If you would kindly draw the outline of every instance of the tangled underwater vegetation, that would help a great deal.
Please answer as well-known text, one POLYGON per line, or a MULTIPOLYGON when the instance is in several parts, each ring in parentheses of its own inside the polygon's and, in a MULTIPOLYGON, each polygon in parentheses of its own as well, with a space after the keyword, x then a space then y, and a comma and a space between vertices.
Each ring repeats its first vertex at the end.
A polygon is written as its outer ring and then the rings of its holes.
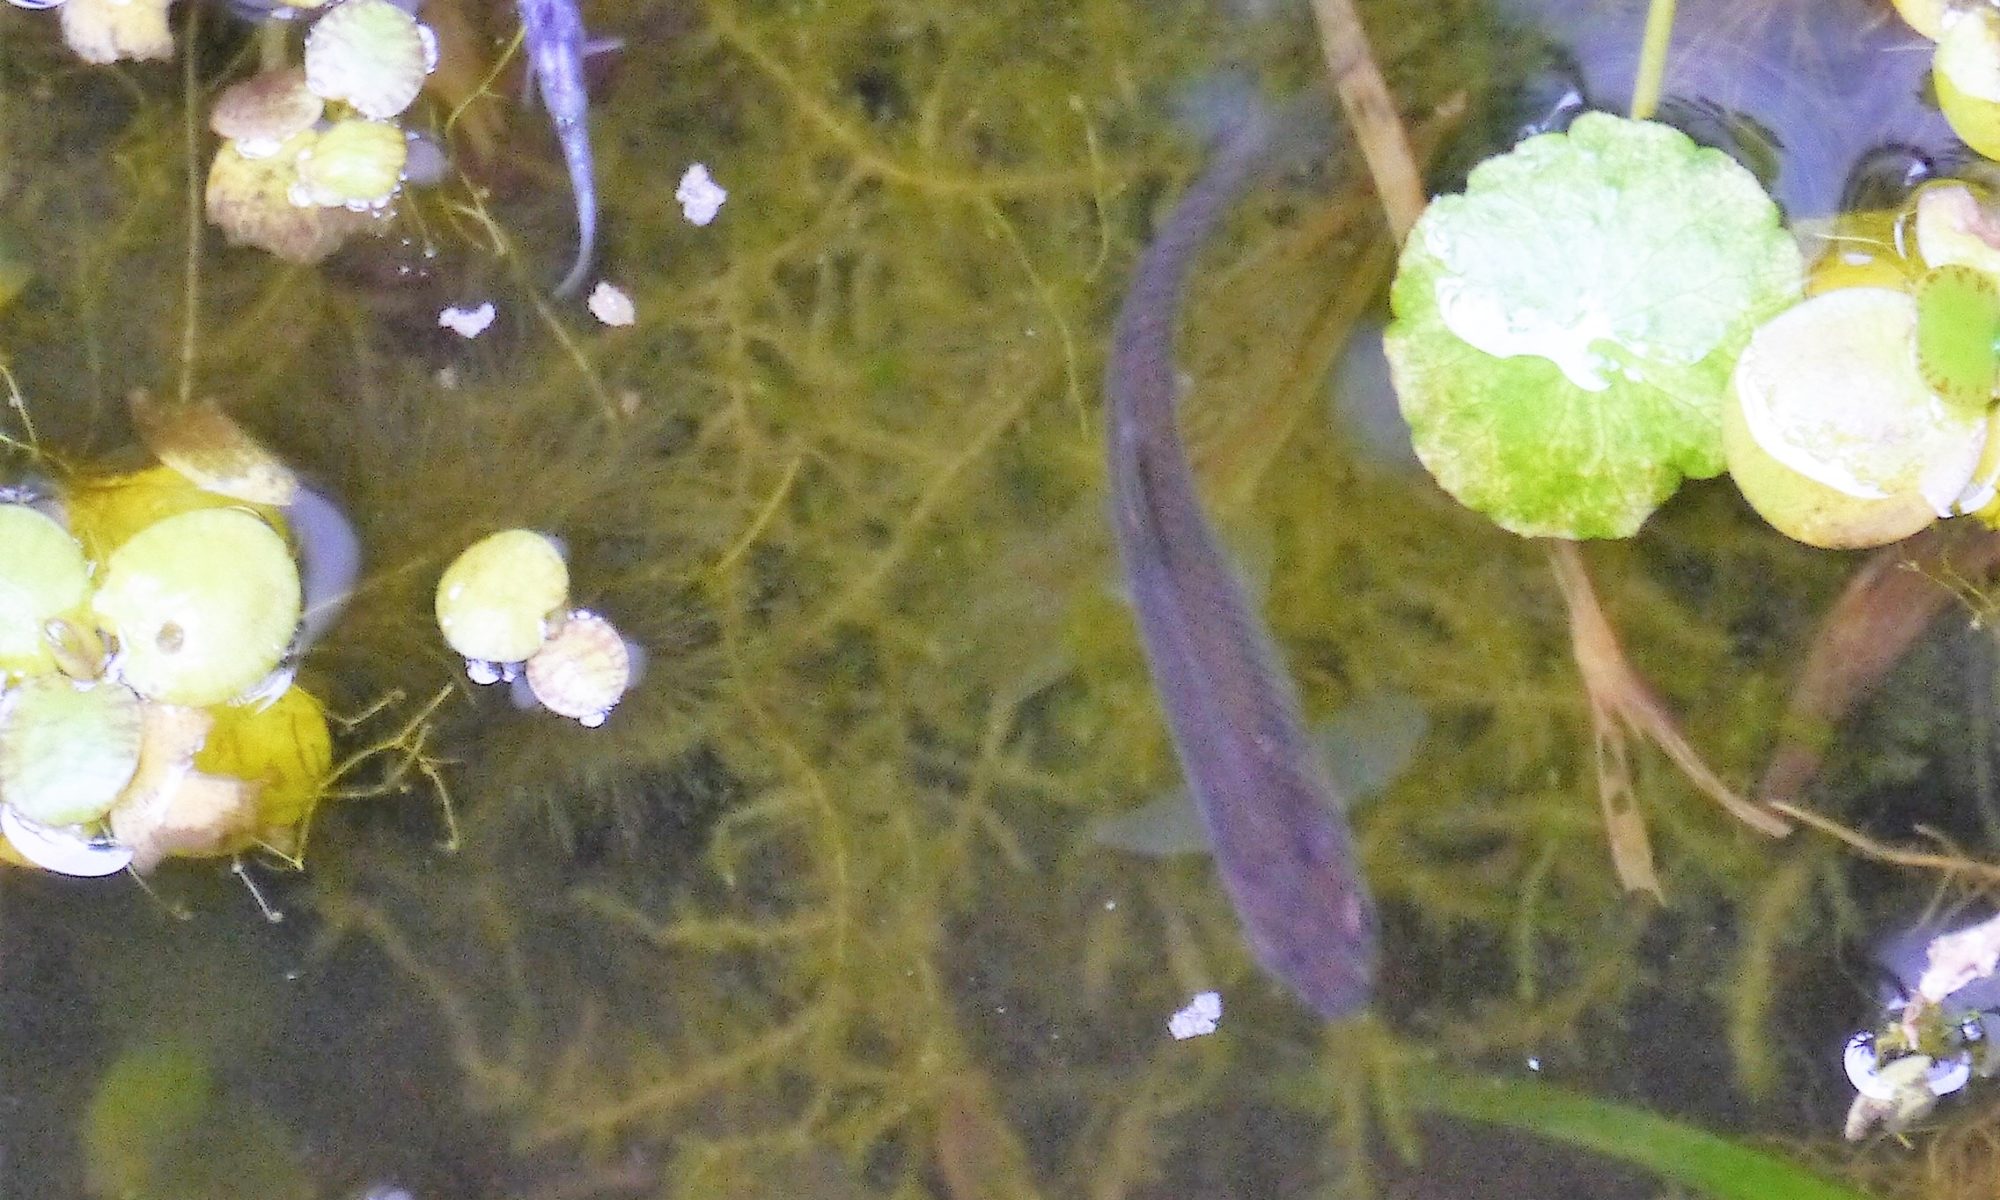
MULTIPOLYGON (((596 10, 627 44, 592 112, 605 200, 604 267, 633 297, 637 323, 607 331, 536 298, 532 264, 565 261, 569 196, 550 153, 465 172, 309 271, 185 237, 192 177, 210 159, 194 104, 247 73, 250 46, 216 21, 179 66, 78 70, 27 13, 0 13, 0 231, 35 275, 0 317, 0 341, 40 446, 74 463, 117 465, 133 441, 122 398, 171 376, 191 303, 200 386, 348 510, 366 554, 354 600, 299 668, 335 718, 341 776, 300 875, 252 872, 306 942, 271 931, 194 868, 159 876, 163 901, 90 899, 19 873, 4 880, 9 955, 46 967, 6 983, 6 1055, 92 1064, 93 1128, 119 1132, 117 1097, 163 1088, 182 1133, 206 1120, 294 1153, 293 1195, 391 1173, 418 1191, 556 1189, 532 1171, 557 1163, 603 1194, 709 1196, 1309 1194, 1366 1177, 1372 1119, 1416 1144, 1401 1080, 1431 1053, 1462 1062, 1539 1058, 1570 1076, 1634 1088, 1634 1002, 1682 1013, 1671 1051, 1709 1077, 1676 1101, 1727 1109, 1730 1079, 1783 1130, 1825 1119, 1834 1067, 1798 1057, 1785 1001, 1861 917, 1847 865, 1829 841, 1756 842, 1664 769, 1639 774, 1668 906, 1663 920, 1627 904, 1602 848, 1588 716, 1539 554, 1405 475, 1366 464, 1326 415, 1326 369, 1386 278, 1391 253, 1350 163, 1262 195, 1197 281, 1182 353, 1195 386, 1184 412, 1204 490, 1234 546, 1271 548, 1266 613, 1311 714, 1389 689, 1415 696, 1434 730, 1406 774, 1354 817, 1388 932, 1380 1018, 1326 1030, 1257 975, 1208 867, 1118 854, 1089 831, 1173 783, 1173 758, 1111 570, 1097 446, 1099 344, 1131 261, 1194 159, 1167 102, 1224 47, 1278 79, 1311 74, 1310 32, 1189 6, 1003 3, 974 12, 894 0, 794 12, 716 2, 596 10), (571 596, 646 650, 650 668, 599 729, 519 711, 471 682, 434 627, 433 587, 456 554, 485 535, 519 527, 563 539, 571 596), (709 161, 733 198, 713 227, 689 227, 670 199, 681 160, 709 161), (1204 988, 1228 998, 1220 1037, 1174 1043, 1165 1017, 1204 988), (493 298, 505 315, 477 340, 438 332, 439 308, 493 298), (441 1092, 502 1134, 424 1142, 441 1092), (60 1038, 31 983, 79 987, 60 1038), (273 997, 285 971, 314 997, 273 997)), ((1634 541, 1594 556, 1632 651, 1725 773, 1747 778, 1771 741, 1791 662, 1842 568, 1756 526, 1724 488, 1682 494, 1634 541)), ((1489 68, 1458 4, 1406 21, 1385 4, 1378 53, 1430 143, 1489 68)), ((85 1101, 67 1087, 48 1092, 4 1164, 61 1193, 249 1194, 257 1172, 180 1193, 159 1161, 69 1156, 85 1101)), ((1861 795, 1897 768, 1854 760, 1834 797, 1861 795)), ((1948 701, 1919 694, 1898 710, 1906 726, 1946 721, 1948 701)))

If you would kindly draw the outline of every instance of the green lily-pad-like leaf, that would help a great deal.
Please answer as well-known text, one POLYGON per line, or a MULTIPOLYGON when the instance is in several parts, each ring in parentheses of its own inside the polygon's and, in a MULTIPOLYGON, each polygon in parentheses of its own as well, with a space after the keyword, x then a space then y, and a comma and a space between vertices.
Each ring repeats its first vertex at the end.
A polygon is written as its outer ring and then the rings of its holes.
POLYGON ((1629 536, 1684 479, 1710 477, 1722 471, 1721 402, 1736 357, 1756 325, 1801 295, 1802 261, 1775 208, 1748 170, 1666 126, 1593 113, 1580 117, 1567 133, 1536 136, 1472 171, 1465 194, 1435 199, 1413 230, 1399 264, 1386 343, 1398 395, 1420 458, 1450 494, 1518 534, 1577 538, 1629 536))
POLYGON ((1989 276, 1966 265, 1945 265, 1927 272, 1916 287, 1916 337, 1918 364, 1925 384, 1936 394, 1954 405, 1982 410, 1990 404, 2000 368, 2000 358, 1996 358, 1996 341, 2000 341, 2000 290, 1989 276))

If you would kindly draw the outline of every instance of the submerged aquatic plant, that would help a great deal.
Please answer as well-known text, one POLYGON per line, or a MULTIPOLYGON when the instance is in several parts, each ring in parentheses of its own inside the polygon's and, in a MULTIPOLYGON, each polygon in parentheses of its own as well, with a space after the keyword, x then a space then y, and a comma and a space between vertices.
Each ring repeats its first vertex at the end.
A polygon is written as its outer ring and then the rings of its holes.
MULTIPOLYGON (((1207 872, 1113 855, 1089 837, 1097 820, 1165 787, 1173 771, 1123 614, 1108 595, 1092 412, 1093 330, 1155 206, 1193 157, 1133 81, 1181 77, 1220 43, 1262 42, 1207 10, 1087 2, 1059 37, 1021 41, 1033 5, 959 12, 888 0, 816 15, 714 4, 701 38, 635 40, 631 73, 675 88, 622 88, 600 114, 607 191, 656 196, 620 224, 638 319, 617 335, 523 321, 440 351, 379 296, 232 256, 204 257, 197 362, 265 441, 352 508, 369 560, 350 614, 300 669, 347 719, 330 795, 383 798, 325 813, 293 909, 315 917, 330 951, 394 966, 411 990, 378 989, 522 1153, 609 1167, 610 1146, 637 1148, 686 1197, 831 1192, 1173 1190, 1254 1159, 1301 1191, 1330 1183, 1338 1150, 1365 1147, 1366 1084, 1353 1055, 1256 978, 1207 872), (603 611, 656 660, 602 730, 518 714, 492 692, 440 688, 464 661, 436 636, 433 584, 461 549, 504 525, 562 532, 573 594, 535 615, 603 611), (696 231, 665 202, 650 131, 728 129, 711 154, 734 193, 726 220, 696 231), (1273 1059, 1355 1085, 1336 1120, 1296 1118, 1267 1093, 1273 1059), (1177 1046, 1162 1023, 1189 992, 1223 992, 1222 1037, 1177 1046), (442 780, 461 801, 459 829, 391 796, 442 780)), ((1314 714, 1384 687, 1415 691, 1440 735, 1360 817, 1357 832, 1414 978, 1386 1007, 1467 1056, 1564 1045, 1616 1065, 1620 1006, 1644 981, 1588 796, 1588 732, 1537 559, 1408 482, 1353 468, 1322 415, 1322 373, 1386 262, 1354 187, 1331 199, 1289 190, 1246 216, 1246 240, 1219 249, 1191 307, 1188 416, 1197 463, 1226 524, 1270 543, 1280 563, 1265 609, 1314 714)), ((164 280, 177 277, 178 111, 150 92, 118 175, 92 176, 121 204, 45 267, 60 302, 10 313, 20 371, 51 443, 106 448, 125 434, 91 404, 153 377, 173 349, 164 280)), ((1775 538, 1745 538, 1733 509, 1698 494, 1617 557, 1611 600, 1647 667, 1700 714, 1697 730, 1735 770, 1750 762, 1801 605, 1762 586, 1780 575, 1824 587, 1832 573, 1775 538)), ((1768 858, 1707 813, 1669 808, 1655 851, 1678 902, 1704 913, 1757 903, 1773 886, 1768 858)), ((1746 1027, 1790 977, 1786 937, 1730 946, 1702 926, 1675 944, 1675 988, 1704 1005, 1713 980, 1748 993, 1746 1027)), ((1467 15, 1450 4, 1390 64, 1424 109, 1466 82, 1464 68, 1427 69, 1419 42, 1467 15)), ((441 241, 492 236, 479 214, 412 206, 441 241)), ((272 1071, 303 1079, 308 1055, 271 1054, 272 1071)))

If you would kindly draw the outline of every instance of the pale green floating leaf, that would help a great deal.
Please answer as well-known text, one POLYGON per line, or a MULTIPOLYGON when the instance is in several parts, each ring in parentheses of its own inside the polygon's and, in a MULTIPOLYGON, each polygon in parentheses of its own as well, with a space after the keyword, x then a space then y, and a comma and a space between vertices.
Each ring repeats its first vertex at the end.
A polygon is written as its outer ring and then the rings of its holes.
POLYGON ((409 13, 387 0, 345 0, 316 21, 306 39, 304 62, 307 85, 313 93, 327 100, 346 102, 367 117, 385 121, 398 115, 414 101, 435 61, 435 40, 409 13))
POLYGON ((32 673, 54 670, 56 665, 46 631, 48 622, 77 608, 85 598, 89 571, 80 546, 55 520, 24 504, 0 504, 0 673, 32 673))
POLYGON ((1767 454, 1791 470, 1854 497, 1877 499, 1910 494, 1920 495, 1940 517, 1948 515, 1974 477, 1988 431, 1984 408, 1950 404, 1932 391, 1921 376, 1914 348, 1919 307, 1909 294, 1891 289, 1856 287, 1824 293, 1795 306, 1759 327, 1739 359, 1732 382, 1748 433, 1767 454))
POLYGON ((1396 317, 1385 338, 1399 399, 1423 463, 1451 494, 1518 534, 1577 538, 1628 536, 1686 479, 1721 472, 1720 403, 1737 353, 1758 323, 1799 298, 1802 262, 1774 207, 1748 170, 1666 126, 1594 113, 1579 117, 1568 133, 1536 136, 1474 170, 1464 195, 1440 197, 1425 211, 1405 246, 1391 298, 1396 317))
POLYGON ((9 694, 0 729, 0 800, 33 822, 61 827, 98 820, 108 812, 132 777, 138 762, 142 727, 139 700, 130 689, 115 683, 78 684, 62 676, 38 676, 25 680, 9 694))
POLYGON ((1934 268, 1920 279, 1915 294, 1917 309, 1916 343, 1918 366, 1928 388, 1955 405, 1983 410, 1991 403, 2000 361, 1996 359, 1995 344, 2000 341, 2000 288, 1992 278, 1969 266, 1953 264, 1934 268))
POLYGON ((559 549, 550 539, 532 531, 515 528, 488 536, 461 553, 441 576, 435 599, 436 618, 447 641, 456 652, 470 660, 505 663, 524 661, 541 649, 550 619, 565 604, 568 588, 567 568, 559 549))
POLYGON ((354 118, 335 122, 296 158, 297 183, 289 192, 293 203, 361 210, 384 206, 400 188, 402 172, 407 160, 407 143, 400 128, 391 123, 354 118))
POLYGON ((238 508, 214 508, 181 513, 145 527, 110 554, 93 606, 106 629, 118 638, 120 676, 143 696, 157 701, 198 707, 227 702, 253 688, 277 667, 290 646, 302 615, 298 569, 283 538, 255 514, 238 508))

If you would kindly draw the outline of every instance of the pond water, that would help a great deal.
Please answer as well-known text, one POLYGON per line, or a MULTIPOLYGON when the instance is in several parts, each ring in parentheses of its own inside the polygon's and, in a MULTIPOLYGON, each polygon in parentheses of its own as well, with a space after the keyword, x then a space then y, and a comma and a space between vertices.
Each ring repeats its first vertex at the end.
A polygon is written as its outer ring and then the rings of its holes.
MULTIPOLYGON (((1279 99, 1324 77, 1310 14, 1263 2, 602 0, 584 16, 623 45, 588 65, 602 221, 597 272, 632 298, 635 323, 610 328, 548 290, 575 253, 570 187, 545 114, 517 103, 513 62, 456 116, 430 96, 408 118, 451 148, 452 169, 318 267, 291 266, 188 227, 189 196, 214 149, 201 114, 257 57, 250 26, 207 8, 176 61, 83 67, 60 45, 56 14, 0 9, 0 279, 25 282, 0 315, 0 357, 20 386, 12 469, 112 473, 138 461, 126 393, 173 387, 190 327, 192 381, 346 509, 364 548, 356 595, 300 668, 354 765, 316 813, 300 871, 258 854, 96 880, 0 875, 0 1195, 134 1197, 988 1197, 1653 1196, 1669 1185, 1628 1161, 1676 1144, 1609 1101, 1769 1148, 1887 1195, 1944 1196, 1994 1176, 1979 1087, 1913 1143, 1843 1147, 1840 1043, 1872 1015, 1857 945, 1922 906, 1935 879, 1866 868, 1832 838, 1751 833, 1637 741, 1630 758, 1665 902, 1627 896, 1606 849, 1591 717, 1545 550, 1458 506, 1410 464, 1381 405, 1332 384, 1344 345, 1377 314, 1393 254, 1356 154, 1330 150, 1257 188, 1200 261, 1179 343, 1186 429, 1208 507, 1251 587, 1308 714, 1340 753, 1393 760, 1351 805, 1359 858, 1383 913, 1381 979, 1368 1017, 1328 1025, 1257 968, 1212 866, 1172 823, 1180 775, 1118 573, 1105 492, 1101 379, 1110 327, 1135 259, 1201 161, 1201 130, 1221 105, 1279 99), (610 617, 647 655, 645 675, 600 729, 525 710, 469 680, 431 615, 438 574, 472 540, 514 526, 562 539, 576 601, 610 617), (1444 1113, 1476 1107, 1483 1082, 1569 1089, 1607 1156, 1444 1113), (729 192, 713 224, 689 224, 672 193, 697 161, 729 192), (1216 1031, 1179 1041, 1168 1020, 1203 992, 1220 997, 1216 1031), (438 327, 440 309, 494 302, 498 320, 475 339, 438 327)), ((1855 559, 1794 545, 1758 522, 1725 481, 1690 486, 1634 538, 1586 554, 1629 653, 1721 775, 1747 788, 1770 753, 1794 670, 1855 559)), ((1905 662, 1834 750, 1813 803, 1892 841, 1929 822, 1979 854, 1991 776, 1991 652, 1962 616, 1905 662)), ((1447 181, 1521 118, 1512 92, 1540 40, 1466 0, 1363 8, 1419 154, 1447 181)), ((477 84, 508 50, 512 5, 429 0, 450 71, 477 84)), ((1515 1124, 1561 1124, 1519 1091, 1515 1124)), ((1856 159, 1875 127, 1823 154, 1856 159)))

